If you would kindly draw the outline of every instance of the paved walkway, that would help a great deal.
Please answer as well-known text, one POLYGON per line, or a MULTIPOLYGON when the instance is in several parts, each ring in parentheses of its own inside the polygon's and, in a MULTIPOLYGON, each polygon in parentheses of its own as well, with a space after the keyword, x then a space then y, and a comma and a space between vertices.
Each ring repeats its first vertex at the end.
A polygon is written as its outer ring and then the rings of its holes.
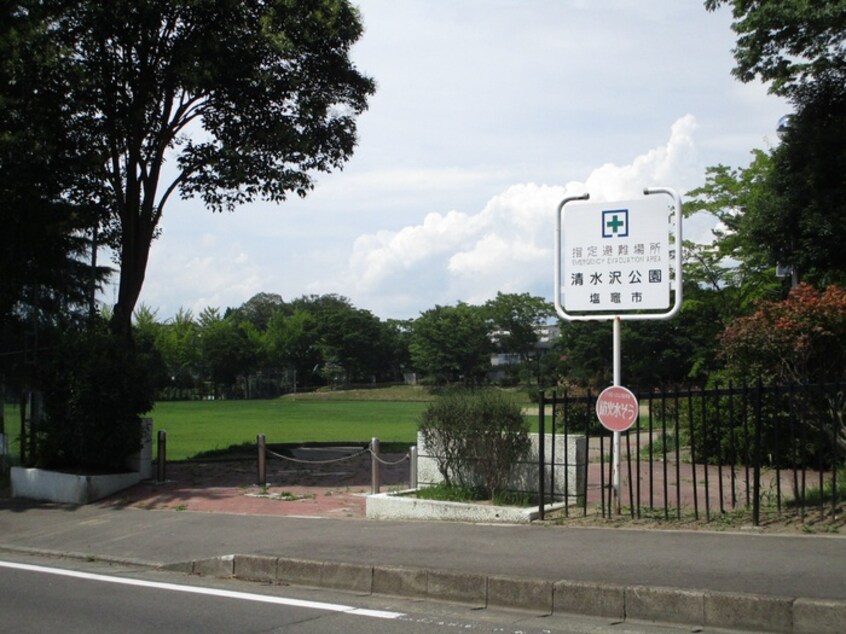
POLYGON ((202 487, 199 481, 160 487, 147 483, 107 500, 81 507, 0 499, 0 551, 40 553, 127 562, 198 572, 219 572, 264 579, 246 564, 265 570, 272 565, 269 580, 362 590, 361 571, 367 579, 363 590, 445 599, 479 596, 482 604, 546 611, 578 612, 617 618, 642 618, 766 631, 846 632, 846 538, 838 536, 773 535, 707 532, 383 521, 362 520, 366 486, 353 483, 342 488, 310 487, 311 496, 289 501, 249 496, 253 473, 248 468, 242 485, 202 487), (343 585, 351 570, 358 573, 355 583, 343 585), (296 563, 300 576, 290 576, 296 563))

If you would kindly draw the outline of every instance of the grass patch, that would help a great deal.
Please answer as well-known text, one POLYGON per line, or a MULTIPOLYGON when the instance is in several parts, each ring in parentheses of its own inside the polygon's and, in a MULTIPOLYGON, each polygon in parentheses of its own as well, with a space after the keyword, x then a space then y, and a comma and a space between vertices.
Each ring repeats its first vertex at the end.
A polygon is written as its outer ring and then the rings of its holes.
MULTIPOLYGON (((155 453, 157 431, 167 431, 167 460, 183 460, 188 458, 221 456, 253 451, 257 434, 264 434, 268 444, 310 442, 343 442, 366 443, 376 436, 380 439, 382 453, 401 453, 416 442, 417 429, 422 411, 438 396, 425 387, 400 385, 384 388, 345 390, 328 390, 292 395, 272 400, 232 401, 188 401, 158 402, 148 415, 154 422, 153 444, 155 453)), ((18 435, 20 426, 17 406, 5 404, 5 427, 10 456, 19 453, 18 435)), ((530 403, 524 391, 509 390, 509 397, 518 402, 530 403)), ((527 417, 536 431, 537 415, 527 417)))
POLYGON ((455 485, 446 485, 444 482, 418 489, 416 493, 416 498, 439 501, 446 501, 466 503, 483 502, 490 500, 495 506, 511 506, 524 507, 537 505, 537 497, 533 494, 504 491, 496 494, 492 500, 487 495, 483 487, 474 487, 455 485))
POLYGON ((362 388, 343 390, 339 390, 328 388, 322 388, 316 391, 285 395, 281 400, 306 401, 374 401, 405 402, 429 402, 436 399, 437 395, 424 386, 396 385, 391 387, 362 388))
POLYGON ((415 443, 419 417, 426 405, 424 402, 386 401, 298 400, 285 398, 265 401, 221 401, 159 402, 150 414, 154 422, 154 435, 159 430, 167 430, 167 456, 169 460, 180 460, 240 446, 245 447, 255 443, 258 434, 264 434, 268 444, 304 442, 367 442, 374 436, 384 443, 400 443, 407 447, 415 443))

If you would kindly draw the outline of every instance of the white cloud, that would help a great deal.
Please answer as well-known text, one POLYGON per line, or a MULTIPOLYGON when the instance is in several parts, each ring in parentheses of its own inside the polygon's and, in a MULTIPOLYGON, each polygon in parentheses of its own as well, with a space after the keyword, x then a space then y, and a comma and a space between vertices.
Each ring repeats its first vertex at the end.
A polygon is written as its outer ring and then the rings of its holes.
MULTIPOLYGON (((306 293, 338 293, 382 317, 410 318, 437 304, 484 301, 498 290, 551 295, 554 210, 563 195, 590 192, 593 200, 639 198, 645 185, 670 185, 682 194, 703 182, 705 165, 746 165, 752 148, 766 146, 787 106, 758 83, 741 84, 733 76, 731 11, 706 12, 701 3, 672 0, 534 0, 466 0, 455 2, 359 0, 366 32, 353 49, 354 64, 377 81, 377 91, 358 122, 359 144, 345 169, 316 176, 316 189, 302 200, 294 196, 281 205, 257 201, 231 214, 212 214, 197 200, 171 199, 163 217, 162 237, 153 244, 142 300, 166 319, 180 307, 238 306, 258 291, 274 292, 289 300, 306 293)), ((708 239, 710 219, 693 217, 685 226, 686 238, 708 239)))
POLYGON ((696 177, 702 173, 694 140, 696 120, 688 114, 672 124, 669 141, 636 157, 627 165, 606 164, 592 171, 583 182, 572 182, 564 186, 548 186, 531 183, 514 185, 493 197, 476 215, 452 211, 445 214, 431 212, 421 222, 395 231, 384 230, 359 236, 355 241, 347 270, 342 276, 346 290, 358 304, 368 306, 379 314, 396 315, 406 307, 410 289, 415 289, 419 297, 432 297, 424 306, 457 301, 480 302, 495 296, 496 292, 531 292, 548 297, 551 291, 555 208, 564 196, 590 192, 592 200, 615 200, 640 197, 645 186, 670 186, 682 193, 696 183, 696 177))
POLYGON ((147 280, 144 287, 142 300, 145 304, 159 309, 159 314, 164 318, 175 313, 180 307, 190 309, 196 315, 208 306, 224 309, 234 303, 232 298, 240 298, 239 304, 264 289, 265 279, 263 272, 239 243, 224 244, 218 236, 207 234, 202 236, 194 243, 184 243, 175 248, 168 244, 154 244, 149 261, 147 280), (173 305, 169 300, 174 297, 191 298, 186 304, 173 305))

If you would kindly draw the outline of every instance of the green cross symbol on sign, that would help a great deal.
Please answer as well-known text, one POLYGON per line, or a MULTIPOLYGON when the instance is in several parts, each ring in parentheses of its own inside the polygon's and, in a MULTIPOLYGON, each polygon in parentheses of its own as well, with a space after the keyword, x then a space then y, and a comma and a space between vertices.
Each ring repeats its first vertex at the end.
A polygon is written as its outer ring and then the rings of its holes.
POLYGON ((629 214, 627 209, 618 209, 614 210, 606 210, 602 212, 602 238, 624 238, 629 236, 629 228, 628 224, 629 218, 629 214))
POLYGON ((625 223, 621 220, 615 215, 611 218, 613 219, 605 224, 611 229, 612 233, 616 234, 619 230, 625 223))

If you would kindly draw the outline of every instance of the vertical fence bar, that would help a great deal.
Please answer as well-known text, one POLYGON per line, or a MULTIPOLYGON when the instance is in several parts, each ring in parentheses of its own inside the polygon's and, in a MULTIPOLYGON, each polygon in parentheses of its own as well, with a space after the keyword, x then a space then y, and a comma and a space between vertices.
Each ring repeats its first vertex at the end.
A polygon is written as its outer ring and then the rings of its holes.
POLYGON ((731 503, 732 511, 736 510, 737 503, 736 482, 736 469, 737 457, 736 434, 736 429, 734 411, 734 397, 735 393, 732 382, 729 382, 728 387, 729 391, 728 396, 728 416, 729 426, 728 426, 730 446, 729 447, 731 456, 730 467, 731 503))
MULTIPOLYGON (((772 453, 774 460, 776 492, 777 512, 781 516, 782 508, 781 481, 780 465, 781 457, 779 452, 780 448, 780 443, 778 418, 772 426, 773 428, 773 440, 772 453)), ((775 387, 772 392, 774 404, 773 415, 777 417, 777 413, 780 409, 780 403, 782 392, 779 388, 775 387)))
POLYGON ((378 437, 372 437, 370 446, 371 454, 371 493, 376 494, 380 493, 381 483, 381 471, 379 459, 380 455, 380 441, 378 437))
POLYGON ((715 421, 717 445, 718 488, 719 504, 720 513, 725 514, 724 501, 723 463, 724 457, 722 447, 721 402, 719 386, 717 384, 715 398, 715 421))
POLYGON ((789 420, 788 418, 791 449, 792 477, 793 493, 795 498, 794 502, 800 505, 800 516, 804 524, 804 505, 800 495, 798 472, 798 466, 799 460, 796 428, 796 404, 794 384, 789 384, 788 390, 789 420))
MULTIPOLYGON (((637 481, 636 485, 637 507, 636 517, 641 518, 641 508, 642 504, 641 491, 641 445, 642 431, 639 414, 636 420, 636 456, 635 454, 637 481)), ((647 404, 648 410, 651 409, 651 402, 647 398, 647 404)))
POLYGON ((749 427, 748 423, 749 407, 749 396, 748 385, 744 383, 743 392, 743 427, 744 449, 745 481, 746 507, 749 508, 751 503, 750 494, 750 470, 751 460, 749 427))
POLYGON ((631 441, 630 443, 631 434, 627 432, 626 435, 626 455, 628 471, 628 484, 629 494, 630 514, 633 520, 635 516, 635 503, 633 499, 632 463, 631 458, 631 441))
POLYGON ((543 521, 545 518, 545 392, 541 391, 539 397, 539 403, 538 426, 539 431, 538 440, 538 465, 539 469, 538 480, 538 491, 539 505, 538 509, 539 519, 543 521))
POLYGON ((655 459, 655 445, 652 441, 652 437, 654 433, 654 427, 652 415, 653 407, 649 407, 649 412, 649 509, 650 511, 655 509, 655 475, 654 471, 655 459))
POLYGON ((619 504, 620 500, 616 496, 620 494, 619 490, 615 489, 613 474, 614 470, 614 453, 618 450, 617 445, 614 439, 615 434, 612 433, 608 438, 609 450, 609 455, 607 477, 608 475, 608 517, 610 518, 615 515, 619 515, 619 504))
POLYGON ((758 526, 760 522, 761 455, 762 451, 761 443, 762 439, 762 382, 759 377, 757 384, 755 402, 755 435, 753 451, 754 451, 754 471, 753 494, 753 525, 758 526))
POLYGON ((417 467, 418 463, 417 446, 413 445, 409 447, 410 469, 410 476, 409 480, 410 484, 410 489, 415 490, 418 488, 418 484, 417 467))
POLYGON ((698 491, 696 465, 696 442, 694 430, 694 411, 692 386, 688 384, 688 393, 687 391, 688 405, 689 435, 690 439, 691 465, 691 470, 693 490, 694 512, 694 517, 698 522, 699 519, 698 491))
POLYGON ((677 387, 676 390, 675 402, 676 410, 675 423, 676 441, 676 519, 681 519, 681 441, 680 439, 681 435, 679 427, 679 392, 677 387))
POLYGON ((585 427, 586 457, 583 469, 584 471, 585 493, 583 503, 583 515, 587 517, 588 497, 587 493, 589 484, 590 443, 591 401, 591 391, 588 389, 586 398, 587 408, 586 406, 585 427))
MULTIPOLYGON (((569 459, 570 455, 569 448, 568 426, 569 422, 569 402, 568 393, 565 389, 563 407, 563 428, 565 452, 564 467, 564 482, 565 504, 564 511, 565 517, 569 517, 569 476, 570 466, 569 459)), ((575 467, 578 469, 578 462, 575 467)), ((578 456, 577 452, 573 453, 578 456)))
POLYGON ((708 437, 707 430, 708 426, 707 405, 707 397, 709 393, 703 389, 701 402, 702 418, 702 432, 703 450, 702 461, 704 469, 704 488, 706 521, 710 522, 710 500, 709 477, 709 462, 710 452, 708 446, 708 437))
MULTIPOLYGON (((819 428, 817 444, 818 448, 818 469, 819 475, 818 479, 819 495, 819 506, 820 520, 824 520, 825 512, 824 474, 825 466, 825 454, 826 434, 824 422, 819 422, 819 428)), ((824 395, 820 394, 814 401, 819 402, 824 395)), ((822 388, 817 389, 821 391, 822 388)))
POLYGON ((257 451, 258 481, 257 479, 258 486, 263 487, 267 485, 266 472, 266 440, 264 434, 257 434, 257 451))
POLYGON ((604 434, 600 433, 598 434, 600 445, 600 480, 601 502, 601 506, 602 518, 606 517, 605 504, 606 489, 605 484, 604 452, 604 434))
MULTIPOLYGON (((556 486, 556 438, 557 424, 556 391, 552 390, 552 395, 551 430, 550 434, 551 438, 550 459, 550 484, 549 495, 551 504, 555 502, 556 486)), ((566 443, 565 445, 565 455, 566 453, 566 443)))
POLYGON ((667 448, 667 423, 666 400, 666 390, 662 388, 661 393, 661 426, 662 432, 661 443, 663 478, 663 498, 664 514, 665 520, 669 520, 669 500, 668 477, 667 448))
MULTIPOLYGON (((808 474, 808 423, 800 418, 802 441, 802 510, 801 515, 803 523, 805 520, 805 514, 807 511, 804 504, 808 501, 807 494, 808 490, 806 489, 808 474)), ((802 386, 802 392, 804 400, 807 404, 808 398, 808 384, 802 386)))
POLYGON ((161 483, 166 481, 166 430, 159 430, 157 436, 157 482, 161 483))
MULTIPOLYGON (((839 423, 836 416, 832 410, 832 497, 832 504, 831 509, 832 517, 832 521, 835 520, 838 500, 837 487, 838 455, 838 439, 839 423)), ((834 393, 831 400, 837 402, 840 397, 841 384, 838 382, 834 387, 834 393)))

